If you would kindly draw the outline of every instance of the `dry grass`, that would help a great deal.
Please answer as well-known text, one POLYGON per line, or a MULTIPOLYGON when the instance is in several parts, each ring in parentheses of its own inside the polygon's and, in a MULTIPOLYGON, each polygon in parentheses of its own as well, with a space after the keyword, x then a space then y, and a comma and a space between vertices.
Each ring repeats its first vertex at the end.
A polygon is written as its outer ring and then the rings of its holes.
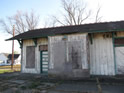
POLYGON ((12 70, 11 67, 12 66, 0 66, 0 74, 4 73, 8 73, 18 71, 20 71, 21 67, 21 65, 14 65, 12 70))

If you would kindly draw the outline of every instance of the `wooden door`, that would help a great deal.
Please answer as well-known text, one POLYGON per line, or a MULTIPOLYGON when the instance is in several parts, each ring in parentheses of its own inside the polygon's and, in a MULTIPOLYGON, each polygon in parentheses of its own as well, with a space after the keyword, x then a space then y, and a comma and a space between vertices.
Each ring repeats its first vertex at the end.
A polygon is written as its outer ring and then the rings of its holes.
POLYGON ((47 73, 48 71, 48 51, 41 51, 40 54, 41 58, 40 56, 41 60, 40 64, 41 62, 41 73, 47 73))

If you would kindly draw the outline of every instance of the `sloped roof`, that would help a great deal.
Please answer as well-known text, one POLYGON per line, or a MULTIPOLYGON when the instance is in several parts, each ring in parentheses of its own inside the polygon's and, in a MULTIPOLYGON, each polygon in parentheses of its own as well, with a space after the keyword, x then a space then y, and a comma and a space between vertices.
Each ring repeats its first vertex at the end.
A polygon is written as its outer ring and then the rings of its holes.
POLYGON ((63 34, 78 33, 92 33, 101 32, 105 32, 120 31, 124 31, 124 21, 117 21, 115 22, 107 22, 99 23, 85 24, 81 25, 69 26, 65 26, 57 27, 47 28, 37 29, 25 32, 26 33, 22 33, 18 35, 17 35, 14 37, 7 39, 8 40, 13 40, 17 39, 18 40, 27 39, 34 38, 45 37, 55 35, 63 34))
MULTIPOLYGON (((14 60, 18 58, 20 54, 14 54, 14 60)), ((13 59, 12 58, 12 54, 9 54, 8 57, 9 60, 13 59)))

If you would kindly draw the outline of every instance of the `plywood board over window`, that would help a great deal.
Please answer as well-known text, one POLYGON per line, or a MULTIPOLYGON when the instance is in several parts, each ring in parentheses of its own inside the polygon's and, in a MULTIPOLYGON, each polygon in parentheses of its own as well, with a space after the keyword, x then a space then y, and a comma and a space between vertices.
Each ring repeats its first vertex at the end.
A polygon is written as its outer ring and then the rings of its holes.
POLYGON ((116 57, 117 69, 117 74, 122 75, 124 75, 124 47, 116 47, 115 50, 116 55, 115 53, 116 57))
POLYGON ((87 34, 79 34, 75 35, 67 35, 57 36, 53 36, 49 37, 49 41, 50 45, 49 49, 50 55, 50 60, 49 65, 50 63, 50 69, 52 69, 51 72, 56 74, 65 76, 70 77, 89 77, 89 66, 88 62, 89 63, 87 59, 88 59, 88 55, 89 56, 87 52, 88 52, 88 48, 87 45, 88 47, 87 40, 88 42, 87 34))
POLYGON ((27 46, 26 49, 26 68, 35 68, 35 46, 27 46))
POLYGON ((117 45, 124 45, 124 38, 116 38, 114 44, 117 45))
POLYGON ((40 45, 39 47, 39 51, 47 51, 48 49, 48 45, 40 45))
POLYGON ((68 44, 69 48, 68 46, 69 54, 69 60, 72 64, 72 68, 75 69, 81 69, 82 68, 81 57, 81 47, 82 49, 81 45, 81 41, 72 41, 68 42, 68 44))
POLYGON ((117 70, 117 74, 122 75, 124 75, 124 38, 115 38, 114 42, 115 46, 115 51, 116 61, 116 65, 117 69, 115 70, 117 70))

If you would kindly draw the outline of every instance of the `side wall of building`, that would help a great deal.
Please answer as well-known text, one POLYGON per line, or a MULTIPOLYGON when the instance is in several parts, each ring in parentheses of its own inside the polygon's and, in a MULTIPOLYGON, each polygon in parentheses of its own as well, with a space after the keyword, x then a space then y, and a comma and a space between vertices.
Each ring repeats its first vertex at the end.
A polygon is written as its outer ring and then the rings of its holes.
POLYGON ((92 35, 92 44, 90 44, 90 74, 93 75, 115 75, 114 58, 113 46, 112 37, 112 33, 95 33, 93 34, 92 35))
POLYGON ((115 51, 115 60, 116 66, 115 64, 116 74, 119 75, 124 75, 124 32, 117 32, 114 37, 115 37, 114 41, 115 41, 114 47, 115 51))
MULTIPOLYGON (((122 55, 122 57, 118 56, 121 53, 117 51, 124 50, 124 46, 118 47, 114 47, 112 33, 94 33, 90 39, 90 44, 89 42, 88 35, 86 34, 77 34, 50 36, 49 38, 49 42, 47 38, 43 38, 37 39, 37 45, 35 48, 35 68, 26 68, 26 47, 29 46, 35 46, 34 42, 32 39, 23 41, 22 56, 22 72, 25 73, 40 73, 40 55, 39 46, 42 45, 48 45, 49 57, 49 71, 47 71, 51 74, 54 74, 68 75, 76 77, 82 77, 83 75, 87 75, 88 73, 88 71, 90 71, 89 75, 116 75, 117 70, 119 67, 119 63, 120 65, 123 61, 122 58, 124 58, 122 55), (87 74, 84 74, 85 71, 87 74), (78 52, 78 53, 76 52, 77 50, 78 52), (120 63, 117 62, 122 62, 120 63), (92 40, 92 44, 91 42, 92 40)), ((116 32, 116 37, 124 37, 124 32, 116 32)))
POLYGON ((52 74, 59 76, 66 77, 85 77, 89 76, 89 68, 88 57, 89 59, 88 50, 88 37, 87 39, 88 34, 69 34, 71 35, 66 35, 50 36, 49 39, 49 56, 50 58, 49 63, 50 61, 49 66, 49 73, 52 74))
POLYGON ((23 40, 22 54, 22 73, 40 73, 40 55, 39 46, 42 45, 48 45, 48 39, 46 38, 41 38, 37 39, 37 45, 36 47, 34 41, 31 39, 27 40, 23 40), (26 68, 26 47, 28 46, 35 46, 35 64, 35 68, 26 68))

